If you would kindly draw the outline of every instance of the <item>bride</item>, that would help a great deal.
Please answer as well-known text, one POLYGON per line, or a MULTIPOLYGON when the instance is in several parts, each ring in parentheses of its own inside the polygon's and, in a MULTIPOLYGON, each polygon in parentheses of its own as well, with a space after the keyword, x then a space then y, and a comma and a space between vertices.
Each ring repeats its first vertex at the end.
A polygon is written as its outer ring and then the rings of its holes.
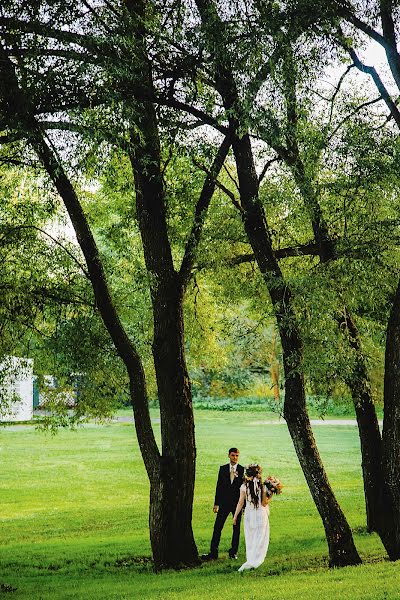
POLYGON ((239 568, 239 572, 249 569, 257 568, 263 563, 268 549, 269 541, 269 508, 268 504, 270 500, 265 487, 261 481, 262 468, 257 464, 250 464, 245 471, 245 478, 240 490, 240 495, 233 520, 235 526, 236 520, 246 501, 244 520, 244 528, 246 548, 246 562, 239 568))

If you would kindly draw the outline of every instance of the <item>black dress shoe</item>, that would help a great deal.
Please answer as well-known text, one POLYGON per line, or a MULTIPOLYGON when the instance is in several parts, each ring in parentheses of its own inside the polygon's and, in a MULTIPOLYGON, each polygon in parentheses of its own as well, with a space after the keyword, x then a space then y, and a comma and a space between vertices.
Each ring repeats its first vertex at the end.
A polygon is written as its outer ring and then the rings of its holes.
POLYGON ((218 557, 217 555, 210 553, 206 554, 202 554, 201 556, 201 560, 204 561, 216 560, 218 557))
POLYGON ((238 560, 238 558, 237 554, 233 553, 229 553, 229 558, 231 559, 238 560))

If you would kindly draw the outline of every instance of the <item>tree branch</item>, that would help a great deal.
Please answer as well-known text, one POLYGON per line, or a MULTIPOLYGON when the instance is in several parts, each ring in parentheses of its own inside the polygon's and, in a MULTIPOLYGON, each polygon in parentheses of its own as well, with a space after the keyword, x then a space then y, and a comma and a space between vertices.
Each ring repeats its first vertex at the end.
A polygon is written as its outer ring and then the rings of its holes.
POLYGON ((262 170, 258 179, 260 185, 263 180, 270 166, 276 162, 278 162, 282 159, 278 156, 274 158, 267 161, 262 170))
POLYGON ((385 48, 387 58, 393 77, 396 82, 397 86, 400 92, 400 56, 397 50, 395 25, 394 24, 392 10, 393 12, 392 0, 380 0, 380 8, 382 28, 384 37, 388 43, 388 47, 385 48))
POLYGON ((239 185, 236 179, 231 173, 229 169, 227 167, 225 163, 223 166, 225 172, 231 180, 235 186, 240 195, 240 192, 239 185))
POLYGON ((98 38, 86 34, 82 34, 64 30, 57 29, 37 21, 26 21, 9 17, 4 17, 0 16, 0 28, 2 25, 9 36, 11 32, 30 33, 39 35, 45 38, 55 39, 63 43, 70 43, 78 45, 83 48, 110 55, 113 49, 111 46, 98 38))
POLYGON ((355 26, 358 30, 362 32, 382 46, 385 50, 390 68, 400 92, 400 56, 397 50, 395 30, 393 21, 392 10, 392 5, 390 0, 380 0, 380 14, 381 18, 383 35, 378 32, 351 12, 347 6, 340 6, 340 13, 343 18, 355 26))
POLYGON ((187 243, 179 274, 180 281, 183 289, 185 289, 189 281, 194 262, 196 252, 200 239, 207 211, 214 192, 217 185, 217 177, 228 154, 231 144, 231 138, 229 134, 223 141, 219 149, 211 167, 205 179, 201 193, 195 209, 195 214, 191 231, 187 243))
POLYGON ((83 4, 87 7, 88 10, 101 25, 109 34, 113 34, 112 30, 111 30, 100 16, 99 17, 98 11, 93 8, 86 0, 82 0, 83 4))
POLYGON ((67 121, 39 121, 42 127, 46 130, 56 130, 67 131, 89 135, 93 137, 100 137, 105 141, 113 145, 117 145, 126 151, 128 150, 129 144, 128 140, 104 130, 104 129, 90 127, 67 121))
POLYGON ((31 57, 57 57, 80 61, 93 64, 101 64, 102 60, 98 57, 90 54, 67 49, 45 48, 26 48, 14 48, 9 52, 9 56, 22 57, 26 56, 31 57))
POLYGON ((343 18, 347 21, 351 23, 358 29, 364 33, 379 44, 386 50, 389 45, 385 37, 359 18, 346 7, 342 5, 343 6, 339 6, 339 12, 343 18))
POLYGON ((385 102, 397 125, 400 129, 400 112, 376 70, 373 66, 368 66, 363 63, 362 62, 353 48, 344 37, 341 31, 339 31, 339 41, 342 46, 349 54, 357 68, 362 72, 366 73, 371 76, 382 98, 385 102))
POLYGON ((90 276, 89 273, 76 257, 59 241, 44 230, 36 226, 32 225, 19 225, 11 228, 6 234, 2 236, 0 242, 7 238, 11 234, 16 231, 26 229, 32 229, 37 231, 48 237, 50 239, 57 245, 63 249, 77 265, 87 278, 90 280, 90 276))
POLYGON ((340 90, 342 84, 351 69, 355 67, 355 65, 351 63, 342 74, 339 80, 335 90, 330 99, 331 107, 330 109, 330 113, 328 121, 328 128, 330 125, 332 120, 335 101, 336 97, 340 90))
POLYGON ((208 114, 203 111, 184 102, 178 100, 172 97, 163 97, 157 94, 155 94, 153 101, 157 104, 161 106, 165 106, 173 108, 185 112, 194 116, 200 121, 204 124, 210 125, 225 135, 228 135, 229 131, 229 128, 220 124, 217 119, 208 114))
POLYGON ((197 167, 205 172, 209 177, 213 177, 215 185, 225 193, 229 197, 233 204, 239 211, 240 213, 244 212, 239 202, 232 191, 230 190, 215 177, 214 178, 211 172, 206 166, 195 160, 192 161, 197 167))
POLYGON ((276 63, 277 59, 277 54, 279 57, 280 47, 276 47, 273 51, 271 55, 261 66, 253 79, 249 83, 247 97, 248 101, 252 103, 255 99, 262 85, 267 77, 271 73, 272 69, 276 63))
MULTIPOLYGON (((277 259, 281 259, 290 257, 307 256, 319 256, 319 252, 317 244, 314 242, 310 242, 307 244, 293 247, 289 247, 280 249, 273 251, 277 259)), ((246 263, 255 261, 255 257, 253 253, 236 256, 228 262, 232 265, 238 265, 246 263)))
POLYGON ((343 125, 345 122, 355 115, 359 113, 362 109, 377 103, 383 100, 382 96, 380 96, 374 99, 363 103, 357 107, 350 113, 343 118, 331 133, 328 138, 328 141, 330 141, 343 125))

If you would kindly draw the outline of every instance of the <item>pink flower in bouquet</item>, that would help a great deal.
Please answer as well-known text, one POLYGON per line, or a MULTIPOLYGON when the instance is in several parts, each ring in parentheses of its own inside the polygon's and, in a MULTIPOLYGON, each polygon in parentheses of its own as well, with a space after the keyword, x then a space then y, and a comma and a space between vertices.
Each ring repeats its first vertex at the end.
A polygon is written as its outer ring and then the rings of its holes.
POLYGON ((283 486, 279 479, 274 476, 271 476, 271 475, 266 478, 264 482, 263 482, 266 489, 266 492, 268 496, 273 496, 271 495, 275 494, 277 495, 282 493, 282 490, 283 486))

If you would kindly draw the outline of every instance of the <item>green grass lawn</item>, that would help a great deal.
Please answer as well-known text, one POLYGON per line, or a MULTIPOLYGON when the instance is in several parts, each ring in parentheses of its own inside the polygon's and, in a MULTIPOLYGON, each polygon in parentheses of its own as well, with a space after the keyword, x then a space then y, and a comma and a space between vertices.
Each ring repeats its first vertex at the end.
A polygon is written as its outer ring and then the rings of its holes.
MULTIPOLYGON (((285 599, 400 599, 399 563, 389 563, 377 535, 366 535, 358 437, 354 426, 315 426, 315 431, 320 451, 333 486, 354 532, 356 544, 365 564, 359 567, 334 570, 327 569, 327 552, 322 525, 312 502, 284 424, 265 425, 261 422, 270 418, 259 412, 222 412, 201 410, 196 415, 198 459, 194 515, 194 529, 199 552, 208 552, 214 519, 212 507, 218 465, 225 463, 228 446, 237 445, 241 450, 241 464, 258 461, 265 466, 264 473, 278 475, 285 485, 284 493, 273 501, 271 508, 271 540, 266 562, 258 570, 239 575, 236 570, 241 565, 227 559, 231 528, 226 526, 222 536, 220 560, 192 570, 154 574, 151 568, 148 529, 148 484, 137 444, 133 425, 129 423, 91 424, 76 431, 61 431, 55 436, 46 435, 29 426, 0 427, 0 574, 1 594, 8 598, 56 599, 60 598, 117 599, 190 599, 246 600, 273 597, 285 599)), ((244 540, 242 535, 239 559, 244 560, 244 540)))

